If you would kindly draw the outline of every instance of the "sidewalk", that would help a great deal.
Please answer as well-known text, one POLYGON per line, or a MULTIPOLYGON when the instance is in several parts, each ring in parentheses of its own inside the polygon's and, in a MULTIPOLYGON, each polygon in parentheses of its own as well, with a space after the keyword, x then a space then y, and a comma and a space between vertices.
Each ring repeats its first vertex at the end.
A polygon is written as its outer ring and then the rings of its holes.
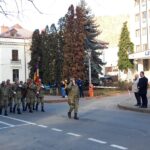
MULTIPOLYGON (((120 104, 119 102, 117 106, 121 109, 133 111, 139 112, 150 113, 150 104, 148 106, 148 108, 140 108, 137 106, 133 106, 136 104, 136 100, 133 93, 130 93, 130 99, 129 97, 123 101, 120 102, 120 104)), ((67 98, 64 98, 60 96, 46 95, 44 97, 44 102, 47 103, 58 103, 67 102, 67 98)), ((101 95, 100 97, 89 97, 81 98, 79 99, 85 100, 100 99, 101 99, 101 95)), ((148 97, 149 100, 150 98, 150 90, 149 90, 147 95, 148 97)), ((147 102, 149 103, 150 103, 150 102, 147 102)))
POLYGON ((124 101, 118 104, 118 107, 121 109, 135 111, 137 112, 150 113, 150 103, 149 105, 150 101, 149 103, 150 95, 150 90, 149 90, 147 95, 148 99, 148 108, 140 108, 137 106, 133 106, 136 104, 136 100, 134 96, 134 93, 130 93, 130 98, 126 99, 126 101, 124 101))

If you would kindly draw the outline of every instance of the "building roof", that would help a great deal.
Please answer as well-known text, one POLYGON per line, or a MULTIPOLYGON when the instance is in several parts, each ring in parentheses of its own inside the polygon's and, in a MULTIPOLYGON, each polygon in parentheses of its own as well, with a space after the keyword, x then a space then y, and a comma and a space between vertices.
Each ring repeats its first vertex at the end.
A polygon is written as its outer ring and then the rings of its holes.
POLYGON ((15 26, 9 27, 8 26, 8 30, 4 32, 3 31, 0 35, 0 37, 5 38, 14 38, 18 39, 31 38, 32 36, 32 32, 28 30, 23 28, 23 27, 18 24, 13 25, 15 26))

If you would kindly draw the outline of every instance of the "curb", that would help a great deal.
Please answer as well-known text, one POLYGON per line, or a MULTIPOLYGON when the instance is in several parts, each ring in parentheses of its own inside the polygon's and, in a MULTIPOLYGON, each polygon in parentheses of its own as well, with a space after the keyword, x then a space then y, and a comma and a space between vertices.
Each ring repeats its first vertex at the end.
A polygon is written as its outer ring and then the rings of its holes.
POLYGON ((125 110, 127 110, 139 112, 146 113, 150 113, 150 109, 144 108, 136 108, 124 105, 120 104, 116 105, 118 106, 118 108, 125 110))

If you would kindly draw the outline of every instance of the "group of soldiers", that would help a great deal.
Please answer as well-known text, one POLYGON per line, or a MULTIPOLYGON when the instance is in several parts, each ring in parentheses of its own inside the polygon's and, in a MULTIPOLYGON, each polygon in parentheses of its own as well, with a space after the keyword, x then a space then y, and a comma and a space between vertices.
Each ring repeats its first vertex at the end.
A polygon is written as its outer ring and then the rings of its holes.
POLYGON ((9 111, 11 113, 16 113, 20 114, 25 111, 29 111, 31 114, 34 110, 38 111, 38 107, 40 103, 41 105, 41 111, 44 112, 44 87, 42 84, 41 80, 39 80, 38 84, 35 84, 33 80, 32 79, 28 79, 27 82, 23 83, 21 80, 20 83, 17 79, 14 83, 11 84, 9 79, 6 81, 2 81, 2 83, 0 85, 0 115, 5 114, 3 115, 7 116, 9 111))

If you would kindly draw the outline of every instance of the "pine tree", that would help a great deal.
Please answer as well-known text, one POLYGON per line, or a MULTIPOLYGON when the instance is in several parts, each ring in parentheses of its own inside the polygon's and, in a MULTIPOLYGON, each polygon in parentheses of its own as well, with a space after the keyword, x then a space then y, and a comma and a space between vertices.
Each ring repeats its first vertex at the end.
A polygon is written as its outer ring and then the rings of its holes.
POLYGON ((41 38, 39 30, 38 29, 34 31, 32 37, 32 43, 30 48, 31 54, 31 61, 29 63, 30 74, 30 78, 32 78, 33 80, 35 70, 36 68, 37 63, 40 64, 38 65, 39 67, 40 72, 39 73, 41 78, 42 74, 42 69, 41 65, 42 67, 41 62, 42 55, 41 44, 41 38))
POLYGON ((118 66, 121 71, 128 71, 129 68, 133 68, 133 64, 131 62, 128 58, 128 54, 133 53, 133 50, 134 46, 132 42, 130 40, 130 34, 128 30, 127 23, 128 22, 124 22, 123 25, 120 37, 119 44, 118 43, 119 49, 118 55, 119 59, 118 62, 118 66))
POLYGON ((68 79, 70 77, 74 75, 72 69, 75 69, 73 68, 74 56, 74 52, 73 54, 74 49, 75 45, 74 47, 76 41, 75 40, 75 31, 74 24, 75 26, 74 19, 74 15, 75 17, 74 11, 74 7, 75 6, 71 5, 68 10, 68 12, 66 16, 66 22, 64 32, 64 54, 63 71, 63 77, 64 79, 68 79))
POLYGON ((50 58, 50 54, 49 45, 50 45, 49 34, 48 34, 49 32, 48 25, 43 32, 42 30, 41 36, 41 40, 42 54, 43 58, 42 56, 42 68, 43 74, 42 79, 44 83, 49 83, 50 81, 50 60, 51 62, 50 58))
MULTIPOLYGON (((86 24, 84 26, 85 31, 86 35, 84 43, 85 45, 85 52, 88 56, 88 51, 91 51, 91 68, 92 78, 98 78, 98 74, 102 74, 102 67, 105 63, 100 59, 100 56, 102 53, 98 51, 101 49, 107 48, 108 43, 103 41, 97 40, 97 36, 101 34, 101 33, 98 29, 98 27, 100 26, 96 25, 94 17, 91 13, 91 11, 87 6, 84 0, 81 0, 79 7, 81 7, 84 13, 84 15, 86 19, 86 24)), ((86 57, 85 62, 87 75, 88 77, 88 57, 86 57)))

